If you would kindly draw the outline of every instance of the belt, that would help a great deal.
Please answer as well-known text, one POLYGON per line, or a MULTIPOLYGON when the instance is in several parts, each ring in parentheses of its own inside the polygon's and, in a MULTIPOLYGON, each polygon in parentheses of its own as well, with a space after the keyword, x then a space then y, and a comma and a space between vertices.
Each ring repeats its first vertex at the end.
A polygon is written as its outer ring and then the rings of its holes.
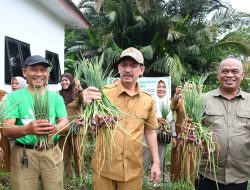
POLYGON ((15 143, 17 146, 29 149, 33 149, 39 151, 41 151, 52 148, 57 145, 57 142, 55 142, 52 144, 50 144, 46 146, 42 145, 42 146, 38 144, 34 145, 28 145, 15 141, 15 143))

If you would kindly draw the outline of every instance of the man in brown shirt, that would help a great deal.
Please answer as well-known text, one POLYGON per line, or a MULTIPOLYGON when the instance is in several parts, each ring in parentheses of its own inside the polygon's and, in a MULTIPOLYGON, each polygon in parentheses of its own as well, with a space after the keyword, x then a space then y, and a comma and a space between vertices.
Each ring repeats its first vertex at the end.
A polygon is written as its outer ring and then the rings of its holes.
MULTIPOLYGON (((108 86, 104 88, 104 92, 108 97, 123 113, 121 120, 121 125, 133 138, 121 131, 116 130, 114 137, 116 145, 113 151, 111 163, 106 159, 99 175, 97 174, 98 170, 97 167, 98 157, 95 153, 92 163, 92 165, 94 172, 93 182, 95 190, 122 190, 120 189, 138 190, 142 189, 143 161, 143 148, 142 144, 135 140, 135 138, 142 141, 144 134, 152 156, 153 164, 152 164, 150 180, 154 183, 159 182, 160 170, 160 163, 157 146, 157 142, 155 130, 158 126, 157 119, 155 113, 153 100, 151 96, 141 90, 137 82, 138 77, 144 73, 144 61, 142 53, 138 50, 132 47, 123 51, 119 60, 118 68, 121 80, 114 84, 108 86)), ((84 92, 84 101, 90 101, 90 99, 97 99, 101 96, 97 89, 93 87, 89 87, 84 92)))
POLYGON ((216 176, 213 170, 213 168, 207 167, 206 157, 204 156, 201 162, 200 169, 200 178, 196 182, 196 190, 217 190, 216 183, 217 179, 219 190, 247 190, 247 185, 250 174, 250 100, 250 96, 248 93, 241 91, 240 87, 241 81, 243 78, 243 69, 241 61, 235 58, 230 57, 223 60, 220 64, 218 76, 218 79, 220 83, 220 88, 209 92, 205 96, 206 103, 204 124, 212 130, 215 134, 217 139, 218 147, 215 157, 216 165, 216 176))

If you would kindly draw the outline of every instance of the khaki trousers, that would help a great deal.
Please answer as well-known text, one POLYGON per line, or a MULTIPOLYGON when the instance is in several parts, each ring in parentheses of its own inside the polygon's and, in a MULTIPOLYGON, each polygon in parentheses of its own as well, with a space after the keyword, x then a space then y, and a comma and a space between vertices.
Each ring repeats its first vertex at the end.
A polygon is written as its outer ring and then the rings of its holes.
POLYGON ((125 181, 116 181, 99 175, 95 172, 94 171, 93 180, 93 184, 94 190, 142 190, 142 178, 141 176, 135 179, 129 181, 123 182, 125 181))
POLYGON ((47 190, 63 190, 63 164, 62 153, 58 145, 52 148, 43 151, 39 151, 32 149, 25 148, 15 145, 14 146, 11 153, 10 166, 11 171, 10 180, 12 190, 38 190, 39 186, 39 180, 41 180, 42 189, 47 190), (28 162, 28 167, 23 166, 21 162, 24 153, 25 151, 27 156, 28 162))

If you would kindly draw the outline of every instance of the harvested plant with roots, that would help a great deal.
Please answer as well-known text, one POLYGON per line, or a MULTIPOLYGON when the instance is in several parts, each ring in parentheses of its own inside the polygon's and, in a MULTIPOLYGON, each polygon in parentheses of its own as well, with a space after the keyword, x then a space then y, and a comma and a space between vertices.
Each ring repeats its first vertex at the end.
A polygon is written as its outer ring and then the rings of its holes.
POLYGON ((177 137, 179 149, 182 149, 182 175, 185 180, 191 180, 185 177, 189 175, 198 176, 200 162, 202 158, 206 158, 207 162, 207 166, 213 169, 214 174, 216 179, 215 156, 215 152, 217 149, 216 137, 212 130, 202 124, 202 121, 204 118, 205 102, 203 94, 201 94, 200 90, 194 82, 189 82, 185 84, 183 91, 184 108, 185 118, 182 124, 182 132, 177 137), (191 174, 187 173, 190 171, 186 171, 187 164, 186 160, 187 154, 191 154, 190 158, 191 157, 196 165, 195 173, 191 174))
MULTIPOLYGON (((32 105, 33 105, 33 109, 35 120, 48 120, 50 123, 49 110, 49 99, 48 90, 46 87, 42 89, 38 89, 34 88, 33 101, 34 101, 32 105)), ((53 141, 51 137, 48 137, 48 135, 37 135, 36 138, 37 138, 36 145, 37 148, 48 148, 52 146, 53 145, 53 141)))
POLYGON ((92 100, 92 102, 86 104, 85 108, 83 108, 82 113, 78 118, 82 121, 83 129, 83 136, 82 140, 81 145, 82 150, 85 150, 85 142, 88 130, 91 129, 97 135, 96 142, 95 150, 98 156, 98 167, 97 165, 98 171, 96 172, 100 173, 102 169, 105 160, 108 160, 111 164, 112 156, 112 152, 115 145, 114 136, 116 129, 119 128, 123 131, 125 130, 120 126, 119 122, 119 118, 121 113, 118 109, 107 97, 103 92, 104 85, 106 80, 109 75, 103 71, 99 60, 97 59, 91 61, 87 59, 83 59, 77 67, 77 72, 74 76, 81 77, 82 75, 87 86, 92 86, 97 87, 102 94, 101 100, 92 100))

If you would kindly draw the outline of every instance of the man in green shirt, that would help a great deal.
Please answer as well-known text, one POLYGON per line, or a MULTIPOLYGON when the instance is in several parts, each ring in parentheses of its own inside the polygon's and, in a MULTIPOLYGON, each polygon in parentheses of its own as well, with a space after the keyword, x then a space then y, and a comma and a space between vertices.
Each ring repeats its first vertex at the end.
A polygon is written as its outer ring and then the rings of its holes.
POLYGON ((24 63, 23 68, 23 74, 28 82, 28 87, 12 92, 7 96, 7 100, 11 109, 4 122, 5 128, 2 130, 3 136, 9 137, 15 139, 15 144, 11 152, 10 165, 11 177, 10 175, 11 189, 14 190, 34 190, 38 189, 40 178, 43 189, 50 190, 59 190, 63 189, 63 170, 62 153, 57 143, 59 136, 55 134, 59 131, 63 131, 66 127, 68 123, 66 108, 61 96, 55 92, 50 91, 46 87, 49 76, 49 63, 42 57, 38 55, 34 55, 27 58, 24 63), (37 121, 34 108, 34 98, 38 93, 43 95, 47 93, 49 105, 49 118, 39 119, 37 121), (45 146, 37 137, 40 135, 53 137, 49 146, 45 146))

